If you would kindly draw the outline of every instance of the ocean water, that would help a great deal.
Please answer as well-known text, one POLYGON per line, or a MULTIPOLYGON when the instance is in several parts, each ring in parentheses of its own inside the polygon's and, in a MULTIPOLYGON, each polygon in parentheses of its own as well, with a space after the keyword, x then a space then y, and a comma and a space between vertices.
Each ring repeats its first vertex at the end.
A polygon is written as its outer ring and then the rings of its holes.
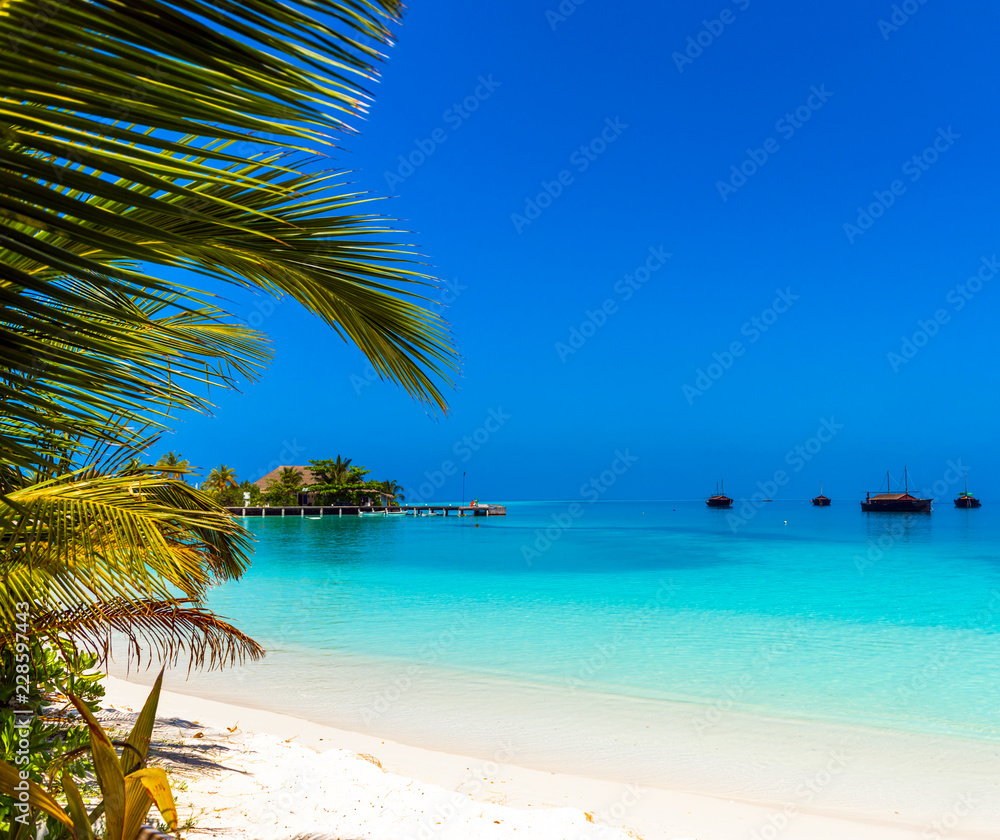
POLYGON ((209 606, 270 649, 267 660, 220 674, 195 675, 187 691, 286 712, 340 727, 466 754, 487 755, 507 738, 522 749, 522 763, 708 790, 737 789, 762 797, 780 786, 783 765, 801 767, 823 730, 828 744, 866 743, 871 766, 893 751, 896 763, 912 744, 941 744, 939 766, 958 768, 978 750, 991 762, 1000 740, 1000 507, 961 511, 944 504, 929 514, 863 514, 856 500, 837 500, 827 509, 800 502, 769 502, 745 523, 699 502, 513 503, 506 517, 252 518, 245 520, 257 541, 253 567, 242 580, 214 589, 209 606), (758 784, 747 769, 780 740, 788 749, 769 752, 758 784), (715 770, 705 764, 709 746, 725 753, 715 770))

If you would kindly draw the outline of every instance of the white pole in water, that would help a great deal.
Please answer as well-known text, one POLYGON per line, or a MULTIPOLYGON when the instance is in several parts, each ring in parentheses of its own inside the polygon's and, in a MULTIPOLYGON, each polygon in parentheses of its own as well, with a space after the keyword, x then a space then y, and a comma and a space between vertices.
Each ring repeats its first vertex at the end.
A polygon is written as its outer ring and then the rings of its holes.
POLYGON ((283 518, 284 517, 286 512, 285 509, 285 507, 283 505, 281 514, 283 518))
POLYGON ((304 517, 304 507, 301 507, 300 510, 300 516, 303 517, 304 517))

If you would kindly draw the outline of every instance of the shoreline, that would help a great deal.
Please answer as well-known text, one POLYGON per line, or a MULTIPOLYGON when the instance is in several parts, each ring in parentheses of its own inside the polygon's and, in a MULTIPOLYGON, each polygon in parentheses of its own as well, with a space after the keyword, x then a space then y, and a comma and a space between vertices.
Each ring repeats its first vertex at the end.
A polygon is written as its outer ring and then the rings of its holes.
MULTIPOLYGON (((309 831, 363 831, 365 837, 477 837, 548 837, 665 840, 720 840, 739 837, 767 840, 780 834, 783 840, 812 840, 847 836, 861 840, 905 840, 931 827, 927 822, 908 821, 899 812, 863 817, 842 811, 813 809, 797 801, 757 802, 669 789, 639 781, 619 782, 509 764, 511 745, 498 744, 491 761, 408 745, 385 738, 339 729, 285 714, 163 690, 158 716, 188 742, 203 749, 213 745, 226 756, 218 769, 193 777, 178 795, 179 810, 209 810, 190 833, 227 828, 227 835, 242 838, 288 837, 309 831), (242 793, 248 803, 242 814, 238 806, 215 810, 221 788, 235 780, 255 791, 242 793), (384 809, 352 823, 378 797, 394 803, 387 818, 384 809), (309 786, 329 784, 334 792, 304 794, 309 786), (194 721, 204 730, 195 740, 194 721)), ((138 710, 149 691, 146 683, 107 676, 104 706, 123 712, 138 710)), ((943 811, 948 838, 984 840, 993 833, 956 818, 943 811)), ((836 778, 838 767, 832 762, 824 773, 836 778)))

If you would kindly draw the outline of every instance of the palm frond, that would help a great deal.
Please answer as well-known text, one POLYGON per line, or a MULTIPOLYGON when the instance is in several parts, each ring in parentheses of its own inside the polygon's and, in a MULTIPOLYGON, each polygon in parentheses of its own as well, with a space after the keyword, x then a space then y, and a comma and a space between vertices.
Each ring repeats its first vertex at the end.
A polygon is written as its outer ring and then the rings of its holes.
POLYGON ((211 584, 239 577, 249 565, 249 536, 242 526, 204 494, 182 482, 154 474, 90 476, 84 470, 16 490, 0 500, 0 633, 6 641, 15 622, 17 602, 31 602, 55 612, 65 612, 83 606, 98 615, 105 605, 123 601, 170 601, 179 597, 200 600, 211 584))
POLYGON ((126 646, 125 653, 131 663, 141 664, 145 655, 150 660, 176 664, 182 656, 187 656, 189 672, 192 667, 214 669, 247 661, 258 661, 266 651, 257 643, 220 617, 186 599, 174 599, 163 601, 119 599, 115 601, 65 610, 44 612, 34 617, 34 625, 46 633, 72 639, 78 645, 96 652, 104 660, 115 655, 115 633, 126 646))
MULTIPOLYGON (((402 6, 390 0, 213 3, 196 0, 122 3, 118 0, 66 0, 52 16, 48 0, 9 0, 0 17, 0 120, 0 398, 9 398, 30 378, 33 390, 10 411, 16 422, 45 425, 56 434, 72 433, 61 410, 101 434, 91 412, 133 411, 145 400, 156 423, 172 408, 205 408, 196 386, 208 380, 230 387, 234 379, 216 370, 200 379, 177 313, 170 331, 181 359, 179 370, 129 371, 109 360, 107 351, 123 331, 142 360, 151 360, 152 344, 167 338, 141 335, 151 317, 165 307, 202 318, 213 304, 196 290, 156 276, 158 267, 187 269, 216 279, 296 299, 362 350, 382 376, 401 384, 412 396, 445 409, 442 389, 458 367, 445 323, 421 304, 434 279, 421 270, 412 246, 400 244, 389 220, 366 211, 367 196, 344 191, 343 177, 335 173, 308 174, 309 161, 286 150, 328 155, 371 100, 367 89, 402 6), (82 401, 73 387, 74 361, 92 395, 82 401), (164 375, 185 379, 180 397, 163 380, 164 375), (250 138, 260 152, 249 160, 239 145, 250 138), (46 376, 35 375, 41 359, 46 376)), ((18 465, 30 465, 29 446, 13 431, 0 437, 4 457, 18 465)), ((245 355, 257 338, 248 335, 236 355, 245 355)), ((204 322, 198 340, 213 348, 204 322)), ((219 310, 219 328, 231 326, 219 310)))

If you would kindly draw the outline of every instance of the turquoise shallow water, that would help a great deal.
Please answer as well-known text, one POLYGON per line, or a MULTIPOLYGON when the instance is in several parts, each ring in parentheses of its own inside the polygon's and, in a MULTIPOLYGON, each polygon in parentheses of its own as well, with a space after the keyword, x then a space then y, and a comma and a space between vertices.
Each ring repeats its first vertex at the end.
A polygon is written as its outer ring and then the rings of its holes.
POLYGON ((957 510, 942 504, 930 515, 862 514, 855 500, 820 509, 803 502, 770 503, 734 533, 727 512, 708 510, 702 502, 583 503, 574 519, 568 502, 514 503, 505 518, 274 518, 246 520, 258 541, 253 568, 242 580, 214 590, 209 605, 270 648, 271 670, 245 669, 217 684, 216 693, 240 700, 246 691, 261 694, 255 704, 277 706, 338 726, 378 730, 385 713, 404 694, 416 703, 418 684, 441 686, 405 722, 408 728, 432 727, 434 714, 460 715, 463 686, 503 694, 505 686, 573 698, 586 710, 601 709, 600 697, 701 705, 707 722, 732 711, 776 717, 865 725, 906 732, 1000 740, 1000 509, 957 510), (268 702, 268 692, 281 692, 282 703, 268 702))

